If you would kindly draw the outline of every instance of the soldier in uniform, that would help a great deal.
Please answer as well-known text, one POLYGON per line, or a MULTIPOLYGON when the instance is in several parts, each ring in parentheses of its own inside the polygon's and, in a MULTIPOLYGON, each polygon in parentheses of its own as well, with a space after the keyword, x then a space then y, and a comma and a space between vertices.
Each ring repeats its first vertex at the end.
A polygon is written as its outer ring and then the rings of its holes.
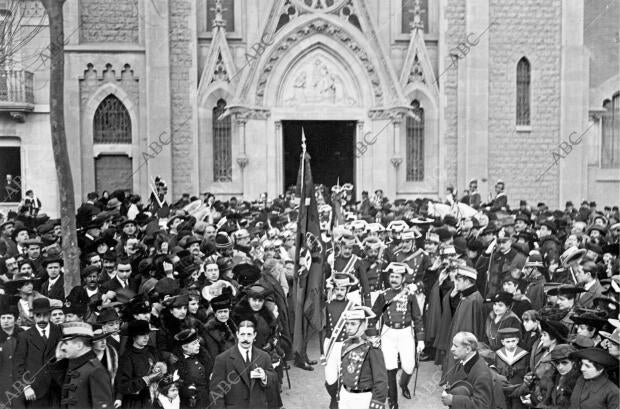
POLYGON ((174 337, 175 341, 181 350, 179 354, 179 360, 177 363, 178 374, 182 382, 182 386, 179 391, 181 408, 203 408, 209 404, 209 381, 213 366, 214 359, 200 343, 197 331, 193 329, 185 329, 178 333, 174 337))
POLYGON ((379 293, 384 287, 386 279, 383 276, 384 261, 382 248, 384 244, 377 238, 373 237, 369 237, 364 240, 364 248, 365 256, 360 265, 360 277, 363 305, 372 306, 379 293))
POLYGON ((368 319, 375 318, 375 314, 368 307, 358 306, 346 313, 346 330, 349 337, 343 344, 340 360, 339 381, 340 386, 339 395, 339 409, 384 409, 388 387, 386 381, 386 369, 383 355, 377 342, 371 338, 377 335, 376 330, 367 330, 368 319))
POLYGON ((428 260, 421 248, 416 250, 415 241, 422 235, 414 229, 410 229, 403 232, 401 237, 402 241, 400 249, 395 261, 406 264, 410 267, 411 274, 407 274, 405 280, 405 284, 411 284, 422 279, 425 269, 431 266, 426 264, 428 260))
POLYGON ((386 243, 387 247, 385 256, 387 261, 390 262, 395 261, 398 254, 401 250, 402 232, 409 228, 406 222, 402 220, 395 220, 388 223, 387 229, 390 233, 390 237, 386 243))
POLYGON ((381 336, 382 340, 382 349, 387 370, 389 403, 391 409, 398 408, 398 391, 396 385, 396 375, 398 371, 398 357, 403 371, 399 383, 402 389, 403 396, 408 399, 412 399, 408 386, 411 377, 415 366, 415 350, 420 353, 425 349, 424 338, 424 329, 422 321, 422 315, 416 298, 414 285, 404 286, 404 278, 409 268, 406 264, 398 263, 390 263, 386 270, 389 274, 390 288, 381 293, 373 306, 373 312, 382 318, 381 336), (414 343, 417 337, 417 349, 414 343))
POLYGON ((343 313, 347 308, 351 308, 353 304, 346 296, 348 289, 359 282, 352 274, 337 273, 328 279, 328 288, 331 287, 331 293, 328 297, 328 302, 326 306, 326 338, 324 342, 325 360, 325 386, 331 398, 330 405, 330 409, 337 409, 338 382, 338 366, 343 342, 347 338, 347 334, 341 320, 344 320, 343 313))
MULTIPOLYGON (((353 253, 353 251, 355 244, 355 237, 349 233, 344 233, 340 240, 340 254, 334 258, 333 269, 333 273, 351 273, 359 280, 361 275, 360 273, 361 259, 353 253)), ((357 304, 361 304, 361 296, 358 288, 353 287, 349 289, 349 293, 348 297, 353 300, 357 304)))
POLYGON ((112 409, 114 400, 111 381, 108 372, 96 356, 92 349, 93 331, 91 324, 80 322, 70 322, 62 325, 62 337, 59 344, 57 358, 68 358, 68 365, 62 390, 61 407, 66 408, 73 408, 80 409, 87 408, 112 409))

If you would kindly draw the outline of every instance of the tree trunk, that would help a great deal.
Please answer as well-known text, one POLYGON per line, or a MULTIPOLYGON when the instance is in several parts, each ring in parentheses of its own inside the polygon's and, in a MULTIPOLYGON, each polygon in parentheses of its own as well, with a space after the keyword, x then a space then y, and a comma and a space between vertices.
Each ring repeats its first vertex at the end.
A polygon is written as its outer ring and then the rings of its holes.
POLYGON ((66 141, 64 114, 64 35, 63 6, 66 0, 40 0, 48 13, 50 36, 50 94, 49 98, 50 106, 50 120, 52 144, 58 182, 62 233, 62 247, 64 263, 64 287, 67 295, 74 286, 80 285, 80 275, 79 250, 77 240, 73 181, 66 141))

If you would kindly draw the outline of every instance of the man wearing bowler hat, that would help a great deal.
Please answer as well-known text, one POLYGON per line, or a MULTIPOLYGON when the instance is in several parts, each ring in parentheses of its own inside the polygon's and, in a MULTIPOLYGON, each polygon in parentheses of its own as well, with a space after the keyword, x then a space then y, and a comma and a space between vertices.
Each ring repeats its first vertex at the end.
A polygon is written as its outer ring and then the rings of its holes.
POLYGON ((109 409, 113 407, 113 392, 109 374, 92 350, 93 330, 91 324, 80 322, 70 322, 62 324, 62 337, 58 347, 59 355, 68 360, 61 398, 61 407, 69 409, 83 409, 87 408, 98 409, 109 409))
POLYGON ((56 325, 50 323, 50 301, 46 298, 33 299, 33 312, 35 325, 19 335, 14 360, 14 372, 16 379, 26 380, 27 385, 22 392, 26 402, 26 408, 59 408, 60 386, 62 382, 62 374, 58 369, 58 365, 52 362, 55 358, 55 349, 62 336, 61 329, 56 325))

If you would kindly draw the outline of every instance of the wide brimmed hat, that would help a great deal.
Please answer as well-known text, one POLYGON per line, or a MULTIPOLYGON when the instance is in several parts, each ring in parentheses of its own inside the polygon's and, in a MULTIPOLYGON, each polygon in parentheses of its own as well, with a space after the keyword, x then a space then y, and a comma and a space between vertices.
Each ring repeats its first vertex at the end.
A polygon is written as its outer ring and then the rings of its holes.
POLYGON ((469 397, 473 395, 474 389, 472 385, 468 382, 464 380, 460 380, 450 385, 446 391, 452 395, 461 396, 465 396, 469 397))
POLYGON ((40 281, 40 279, 33 274, 24 273, 20 272, 17 272, 12 279, 4 283, 5 288, 9 290, 15 290, 20 287, 24 284, 28 282, 33 282, 40 281))
POLYGON ((571 353, 575 352, 576 350, 574 347, 568 344, 560 344, 555 346, 550 355, 552 361, 556 361, 566 359, 568 359, 571 353))
POLYGON ((45 269, 49 264, 54 263, 59 263, 62 267, 63 263, 63 259, 61 257, 55 256, 51 256, 43 259, 41 264, 45 269))
POLYGON ((407 264, 398 262, 392 262, 382 271, 389 273, 395 273, 403 275, 411 272, 412 270, 407 264))
POLYGON ((110 322, 117 321, 121 318, 120 317, 116 310, 113 308, 104 308, 100 313, 96 321, 98 324, 102 324, 110 322))
POLYGON ((201 291, 201 294, 204 299, 210 302, 215 298, 223 294, 228 290, 232 295, 236 295, 236 291, 233 285, 228 281, 221 279, 210 285, 204 286, 201 291))
POLYGON ((605 312, 609 318, 617 318, 619 313, 620 307, 620 303, 616 300, 612 298, 606 297, 597 297, 593 299, 594 306, 597 310, 605 312))
POLYGON ((620 345, 620 328, 617 328, 611 333, 604 331, 600 331, 599 334, 603 337, 616 344, 620 345))
POLYGON ((551 296, 570 295, 575 296, 580 293, 586 292, 585 288, 568 285, 560 285, 551 289, 546 293, 551 296))
POLYGON ((126 334, 130 339, 136 336, 145 335, 149 335, 151 331, 150 326, 148 321, 138 320, 134 320, 128 323, 126 334))
POLYGON ((237 281, 240 285, 245 286, 255 283, 259 279, 261 275, 261 271, 256 265, 248 263, 240 263, 233 267, 233 275, 237 281))
POLYGON ((572 321, 577 325, 587 325, 591 327, 595 328, 600 331, 605 326, 608 324, 607 320, 602 318, 597 315, 592 313, 587 312, 581 315, 572 317, 572 321))
POLYGON ((559 341, 564 342, 567 340, 568 334, 569 332, 567 327, 559 321, 545 320, 540 321, 542 331, 546 332, 551 336, 559 341))
POLYGON ((76 321, 72 322, 64 323, 61 324, 62 332, 62 341, 73 339, 79 337, 83 337, 92 339, 94 334, 91 324, 83 322, 76 321))
POLYGON ((195 329, 189 328, 191 329, 185 329, 174 335, 174 340, 177 345, 185 345, 190 343, 198 339, 198 333, 195 329))
POLYGON ((345 316, 343 317, 347 320, 364 320, 371 319, 377 317, 370 307, 356 305, 349 310, 344 312, 345 316))
POLYGON ((349 273, 335 273, 328 279, 330 284, 334 287, 348 287, 358 285, 359 281, 353 274, 349 273))
POLYGON ((271 294, 271 291, 260 285, 255 284, 247 288, 246 289, 245 291, 248 298, 263 299, 264 299, 271 294))
POLYGON ((613 368, 618 366, 618 360, 612 356, 606 351, 602 349, 598 348, 589 348, 571 353, 570 356, 571 358, 580 359, 586 359, 592 362, 595 362, 607 368, 613 368))
POLYGON ((513 294, 503 291, 501 291, 497 293, 492 297, 484 300, 485 303, 490 303, 501 302, 505 304, 505 305, 509 307, 512 305, 513 301, 513 294))

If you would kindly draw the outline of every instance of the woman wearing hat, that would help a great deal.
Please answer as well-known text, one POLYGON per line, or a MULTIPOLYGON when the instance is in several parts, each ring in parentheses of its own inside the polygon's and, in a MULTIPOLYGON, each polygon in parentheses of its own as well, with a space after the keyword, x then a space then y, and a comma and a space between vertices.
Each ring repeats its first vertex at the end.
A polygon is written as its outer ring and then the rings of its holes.
POLYGON ((187 309, 189 301, 187 294, 182 294, 170 298, 164 301, 164 308, 161 313, 161 327, 156 336, 158 349, 160 350, 163 358, 170 364, 176 363, 177 357, 171 352, 175 346, 174 336, 182 330, 191 328, 191 321, 187 313, 187 309))
POLYGON ((20 297, 17 306, 19 315, 18 320, 18 325, 25 327, 28 327, 34 325, 34 321, 32 309, 33 300, 40 298, 45 298, 41 294, 34 290, 34 284, 40 280, 31 273, 22 273, 20 270, 13 278, 4 284, 8 294, 15 294, 20 297))
POLYGON ((95 324, 93 327, 93 334, 92 345, 93 351, 98 359, 106 369, 110 377, 112 386, 114 383, 119 364, 119 356, 117 350, 108 344, 108 337, 112 335, 112 333, 104 331, 101 324, 95 324))
POLYGON ((231 317, 232 301, 232 297, 229 292, 225 291, 220 295, 211 300, 210 305, 213 311, 213 315, 209 318, 202 331, 204 338, 206 347, 210 354, 214 357, 234 346, 237 342, 235 334, 236 334, 237 326, 231 317))
POLYGON ((619 399, 619 387, 611 381, 608 376, 608 371, 618 367, 618 361, 602 349, 596 348, 588 348, 570 354, 570 358, 580 360, 580 368, 582 376, 578 378, 572 393, 570 400, 570 409, 591 409, 595 408, 608 409, 616 409, 620 406, 619 399))
POLYGON ((577 380, 581 375, 578 361, 570 357, 570 354, 576 350, 568 344, 561 344, 556 346, 550 355, 551 361, 554 368, 553 372, 550 378, 540 380, 541 384, 540 395, 536 398, 537 402, 544 404, 546 408, 553 409, 561 409, 569 407, 571 394, 577 380))
POLYGON ((493 303, 492 311, 489 314, 486 320, 485 327, 485 335, 488 343, 492 350, 495 351, 503 347, 498 333, 501 328, 521 328, 521 322, 518 316, 511 310, 513 301, 513 295, 507 292, 501 291, 489 299, 485 300, 485 303, 493 303))
POLYGON ((8 391, 15 392, 12 388, 14 379, 13 374, 13 359, 17 343, 17 336, 24 330, 15 324, 18 315, 17 308, 13 305, 9 305, 8 298, 3 298, 0 304, 0 397, 6 397, 8 391))

